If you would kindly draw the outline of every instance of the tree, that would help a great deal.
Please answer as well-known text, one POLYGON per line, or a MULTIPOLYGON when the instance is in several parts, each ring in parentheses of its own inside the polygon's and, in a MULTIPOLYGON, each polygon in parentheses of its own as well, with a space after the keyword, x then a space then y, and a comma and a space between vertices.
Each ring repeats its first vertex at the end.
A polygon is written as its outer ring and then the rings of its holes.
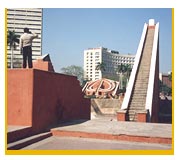
POLYGON ((130 76, 132 69, 132 68, 130 64, 126 64, 125 67, 126 72, 127 82, 129 81, 130 76))
POLYGON ((17 35, 14 30, 12 31, 8 30, 7 42, 7 46, 8 44, 11 50, 11 68, 13 68, 13 51, 16 50, 16 44, 19 43, 19 39, 20 35, 17 35))
POLYGON ((102 71, 100 72, 106 71, 105 67, 106 69, 106 64, 102 62, 101 64, 99 61, 95 69, 98 70, 102 71))
POLYGON ((120 73, 120 79, 119 77, 120 81, 119 79, 120 83, 120 89, 123 90, 124 90, 124 89, 126 86, 128 82, 130 75, 130 74, 132 70, 131 65, 127 64, 122 64, 122 62, 119 66, 118 64, 117 72, 120 73), (124 82, 125 79, 126 82, 124 82))
POLYGON ((103 72, 106 71, 106 64, 102 62, 101 64, 99 61, 95 69, 98 70, 102 71, 101 72, 101 76, 103 72))
POLYGON ((168 76, 169 80, 172 81, 172 71, 168 76))
POLYGON ((77 78, 80 82, 81 85, 83 82, 83 68, 80 66, 72 65, 70 66, 69 66, 61 68, 62 73, 69 75, 72 75, 77 77, 77 78))
POLYGON ((119 78, 120 85, 119 85, 121 90, 124 88, 123 83, 123 78, 125 71, 126 73, 125 66, 125 65, 121 63, 122 64, 118 65, 117 72, 120 73, 120 77, 119 78))
POLYGON ((165 84, 163 84, 163 83, 160 79, 159 81, 159 92, 164 94, 165 95, 172 95, 172 89, 165 84))

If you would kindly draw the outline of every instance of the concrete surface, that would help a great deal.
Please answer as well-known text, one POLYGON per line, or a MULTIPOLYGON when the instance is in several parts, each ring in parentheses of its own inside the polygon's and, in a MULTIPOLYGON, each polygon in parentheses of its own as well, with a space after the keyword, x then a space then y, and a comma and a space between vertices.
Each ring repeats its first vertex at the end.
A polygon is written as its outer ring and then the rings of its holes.
POLYGON ((28 146, 21 149, 22 150, 169 150, 171 149, 171 145, 170 144, 164 145, 166 144, 158 144, 131 142, 121 141, 103 140, 86 138, 68 137, 59 137, 53 136, 51 137, 34 144, 28 146))
POLYGON ((122 122, 118 121, 112 116, 99 116, 89 121, 81 120, 76 120, 64 123, 62 123, 58 126, 54 128, 51 128, 52 136, 20 149, 25 150, 172 150, 172 124, 145 123, 133 122, 122 122), (160 141, 153 142, 149 141, 145 141, 146 139, 150 140, 154 137, 156 139, 168 139, 168 144, 165 140, 162 144, 160 141), (125 140, 113 138, 109 139, 112 135, 116 137, 121 136, 131 137, 130 139, 125 139, 125 140), (132 140, 132 137, 138 137, 142 141, 136 141, 132 140), (90 135, 94 135, 94 137, 91 136, 83 137, 83 135, 90 135), (54 131, 61 134, 58 135, 53 134, 54 131))
POLYGON ((62 124, 57 127, 52 129, 52 130, 67 131, 77 131, 91 133, 101 133, 115 135, 124 135, 122 134, 131 135, 155 137, 171 138, 172 136, 172 125, 170 124, 149 123, 133 122, 125 122, 117 121, 112 118, 113 119, 108 119, 108 117, 106 118, 102 118, 94 119, 87 121, 73 121, 65 123, 62 124))

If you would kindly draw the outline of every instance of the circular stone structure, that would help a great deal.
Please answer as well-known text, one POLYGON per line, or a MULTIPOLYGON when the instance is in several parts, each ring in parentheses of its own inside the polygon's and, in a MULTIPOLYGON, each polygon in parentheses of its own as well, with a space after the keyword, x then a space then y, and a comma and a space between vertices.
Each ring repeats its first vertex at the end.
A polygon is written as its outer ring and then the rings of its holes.
POLYGON ((99 97, 110 98, 115 96, 117 92, 119 86, 119 82, 108 79, 102 78, 104 79, 100 79, 93 81, 87 82, 82 91, 86 94, 85 95, 89 96, 94 95, 97 97, 99 97))

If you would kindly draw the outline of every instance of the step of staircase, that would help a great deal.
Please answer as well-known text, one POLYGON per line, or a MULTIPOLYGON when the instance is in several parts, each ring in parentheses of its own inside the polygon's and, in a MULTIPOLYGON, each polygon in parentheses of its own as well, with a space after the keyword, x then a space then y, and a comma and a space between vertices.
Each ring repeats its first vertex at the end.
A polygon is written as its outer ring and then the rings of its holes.
POLYGON ((132 109, 133 109, 133 110, 137 108, 137 109, 142 108, 140 109, 144 108, 145 103, 136 104, 134 103, 130 105, 130 109, 128 110, 132 109))
POLYGON ((142 104, 140 105, 131 105, 131 108, 128 110, 137 110, 135 109, 139 110, 143 110, 144 109, 144 105, 142 104))
POLYGON ((52 133, 50 132, 44 132, 46 133, 42 133, 28 137, 25 138, 11 143, 8 143, 7 148, 9 150, 15 150, 20 149, 27 146, 42 140, 51 136, 52 136, 52 133))
POLYGON ((146 98, 146 93, 142 93, 138 92, 138 93, 135 92, 132 97, 134 99, 141 100, 139 99, 145 100, 146 98))
POLYGON ((31 136, 32 134, 32 126, 22 126, 12 125, 8 125, 7 131, 8 129, 7 138, 7 142, 9 143, 19 140, 28 136, 31 136))

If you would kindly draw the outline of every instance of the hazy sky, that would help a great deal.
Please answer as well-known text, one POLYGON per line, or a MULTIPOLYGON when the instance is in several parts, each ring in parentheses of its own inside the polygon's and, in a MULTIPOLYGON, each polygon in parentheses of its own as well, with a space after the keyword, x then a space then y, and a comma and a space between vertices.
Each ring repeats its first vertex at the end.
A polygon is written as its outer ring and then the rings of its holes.
POLYGON ((167 8, 165 9, 146 8, 146 9, 141 8, 129 9, 119 8, 115 9, 110 8, 102 9, 104 8, 97 9, 91 8, 63 8, 65 9, 59 8, 43 8, 43 37, 42 54, 46 54, 49 53, 54 67, 56 72, 60 72, 61 67, 66 67, 72 65, 78 65, 83 67, 83 51, 88 48, 99 47, 101 46, 109 49, 116 50, 123 54, 131 53, 132 54, 136 54, 143 28, 144 24, 151 18, 155 19, 155 21, 160 23, 160 72, 167 72, 172 70, 172 63, 171 65, 172 55, 172 10, 167 8))

